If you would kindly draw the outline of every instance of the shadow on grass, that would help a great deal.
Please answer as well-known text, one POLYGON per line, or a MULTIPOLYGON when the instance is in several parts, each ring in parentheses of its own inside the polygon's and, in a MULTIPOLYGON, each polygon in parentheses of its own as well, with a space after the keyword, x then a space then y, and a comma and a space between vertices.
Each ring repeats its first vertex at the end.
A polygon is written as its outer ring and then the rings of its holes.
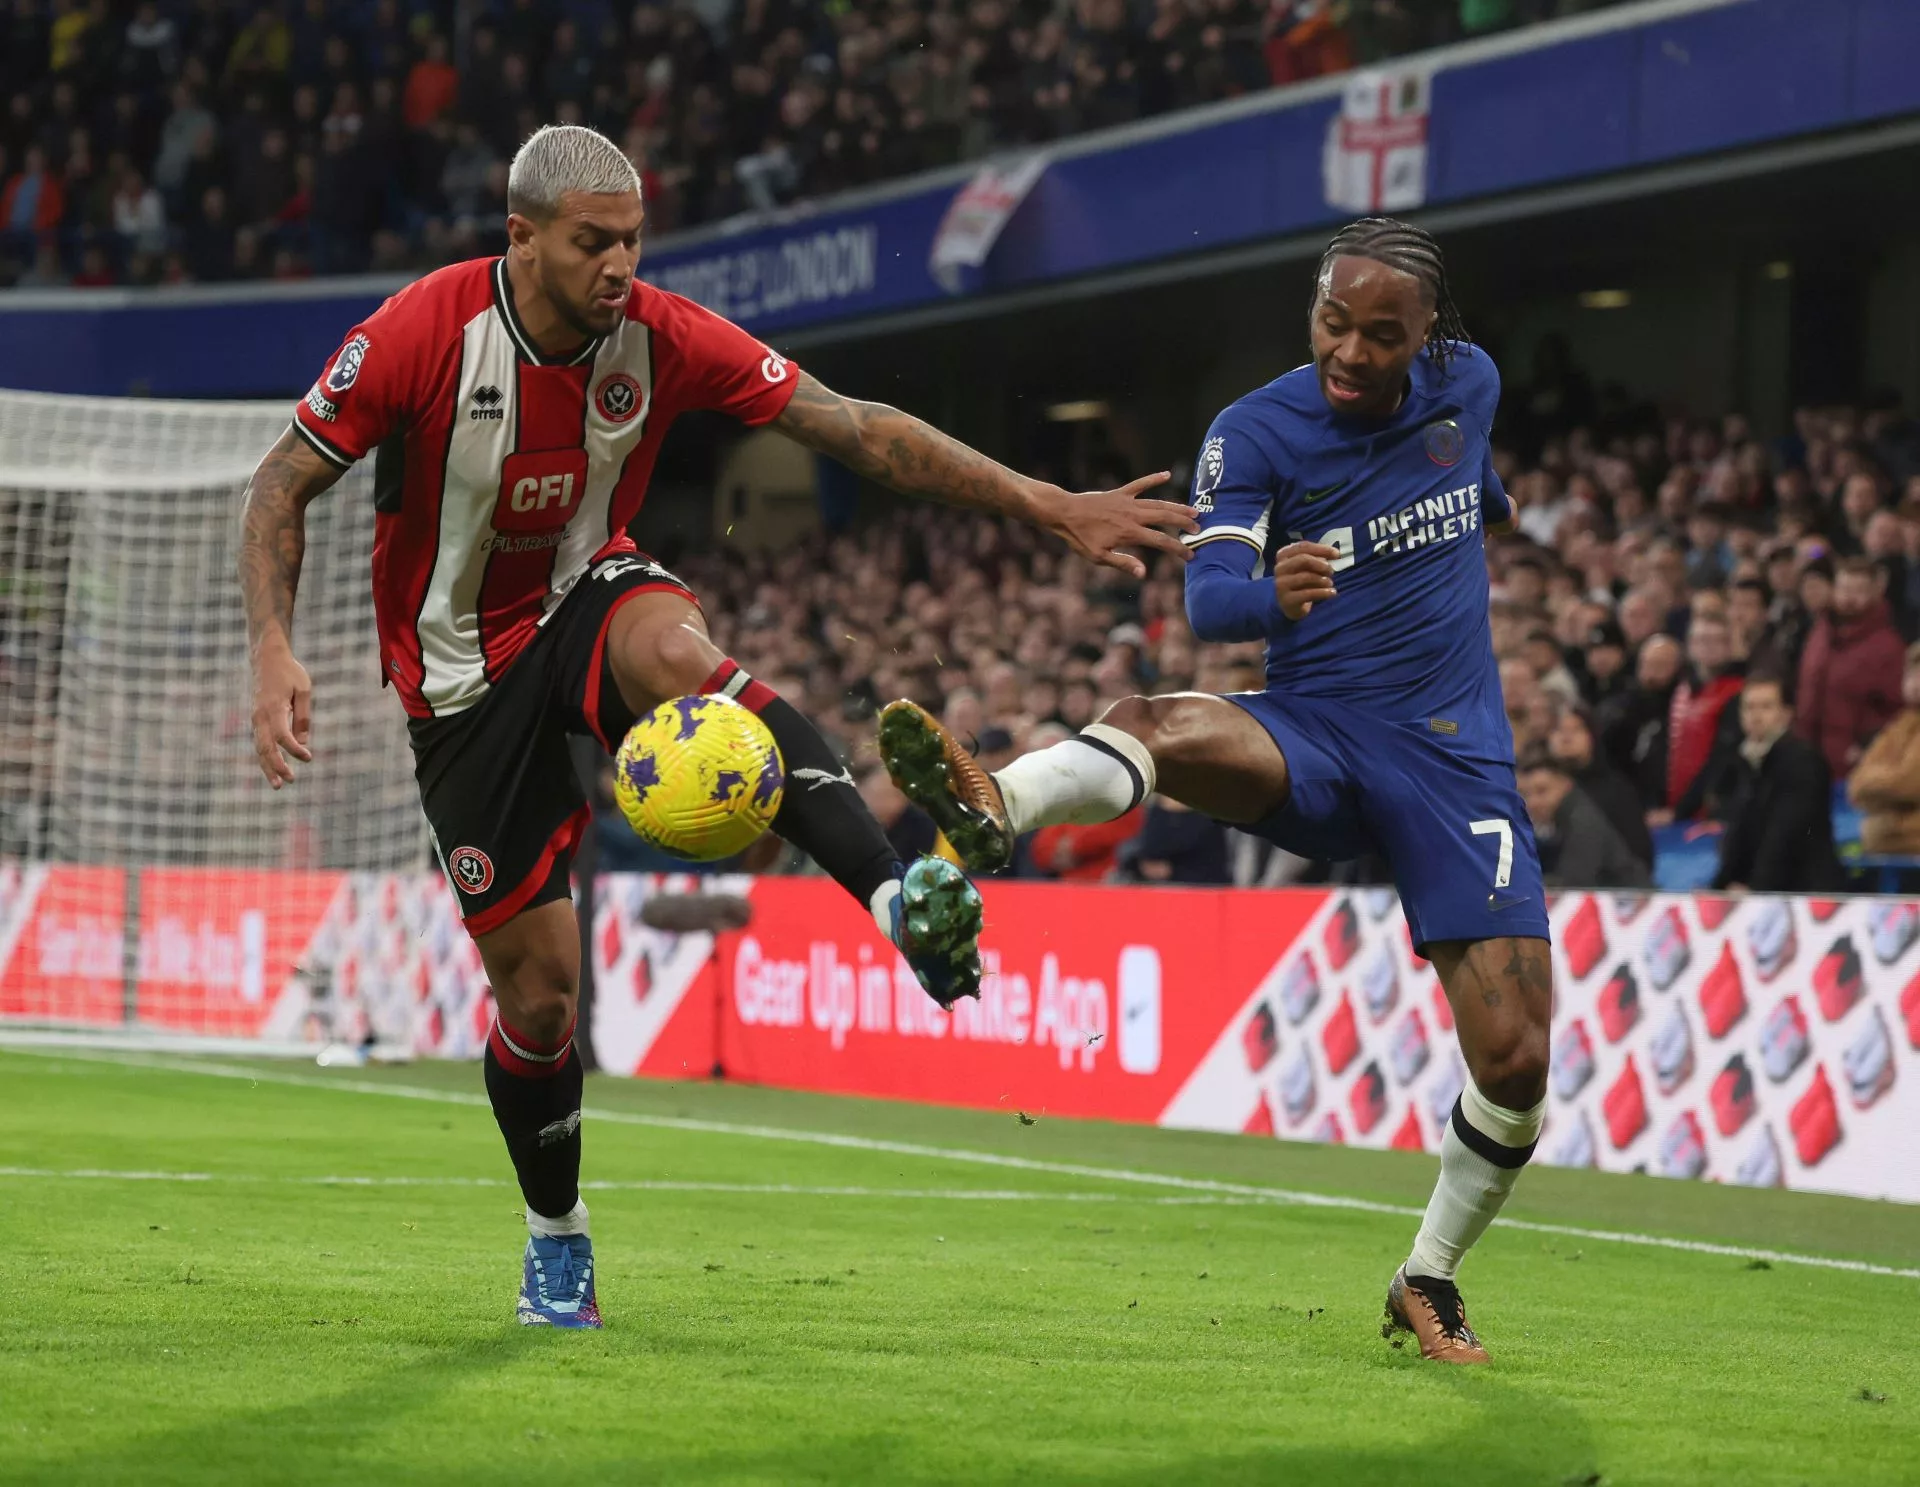
MULTIPOLYGON (((649 1436, 646 1354, 586 1358, 585 1393, 567 1408, 576 1339, 514 1332, 467 1343, 385 1372, 351 1389, 261 1410, 239 1410, 102 1449, 78 1449, 58 1464, 51 1478, 71 1483, 263 1482, 275 1487, 312 1483, 498 1483, 524 1487, 530 1471, 582 1482, 741 1483, 846 1483, 1087 1484, 1091 1487, 1296 1483, 1342 1487, 1430 1480, 1554 1487, 1597 1480, 1593 1438, 1580 1414, 1542 1390, 1477 1370, 1470 1375, 1407 1363, 1387 1364, 1366 1383, 1420 1417, 1418 1445, 1369 1443, 1359 1422, 1392 1400, 1355 1400, 1354 1422, 1344 1427, 1321 1399, 1308 1422, 1295 1421, 1287 1399, 1230 1426, 1204 1447, 1155 1436, 1153 1407, 1133 1434, 1075 1435, 1068 1420, 1058 1438, 1035 1439, 1030 1415, 1021 1431, 955 1439, 950 1421, 930 1422, 925 1432, 866 1429, 825 1395, 806 1418, 779 1432, 735 1417, 719 1379, 702 1441, 690 1446, 685 1414, 649 1436), (453 1396, 495 1372, 553 1391, 540 1399, 512 1393, 512 1412, 458 1419, 474 1402, 453 1396), (631 1410, 585 1432, 561 1422, 607 1400, 607 1366, 632 1368, 631 1410), (408 1439, 415 1421, 441 1440, 450 1424, 463 1446, 436 1457, 408 1439)), ((0 1459, 0 1481, 21 1480, 0 1459)), ((49 1480, 43 1458, 35 1480, 49 1480)))

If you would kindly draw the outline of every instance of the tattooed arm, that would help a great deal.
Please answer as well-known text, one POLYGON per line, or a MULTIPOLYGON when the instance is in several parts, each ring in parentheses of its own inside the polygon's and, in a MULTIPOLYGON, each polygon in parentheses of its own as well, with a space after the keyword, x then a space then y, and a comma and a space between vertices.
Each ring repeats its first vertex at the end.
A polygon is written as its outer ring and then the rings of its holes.
POLYGON ((1171 502, 1139 499, 1141 493, 1169 479, 1164 471, 1112 491, 1078 494, 1022 476, 916 418, 888 406, 844 398, 803 372, 790 403, 774 424, 798 442, 834 457, 856 472, 902 494, 929 497, 972 509, 1011 516, 1061 536, 1079 555, 1142 577, 1145 565, 1122 548, 1156 548, 1186 561, 1192 552, 1162 529, 1198 530, 1189 507, 1171 502))
POLYGON ((244 502, 238 567, 247 622, 252 678, 252 727, 254 744, 261 769, 275 790, 295 779, 286 755, 310 763, 311 682, 291 649, 292 614, 304 549, 304 513, 307 505, 336 481, 342 471, 322 458, 289 428, 261 461, 249 483, 244 502))

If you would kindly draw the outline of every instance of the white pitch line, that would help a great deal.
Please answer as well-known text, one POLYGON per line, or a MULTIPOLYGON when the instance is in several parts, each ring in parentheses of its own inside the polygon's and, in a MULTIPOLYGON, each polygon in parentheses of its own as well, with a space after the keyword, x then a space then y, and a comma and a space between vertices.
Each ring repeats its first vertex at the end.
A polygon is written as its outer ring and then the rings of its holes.
MULTIPOLYGON (((964 1201, 1102 1203, 1138 1202, 1159 1206, 1253 1206, 1261 1200, 1220 1195, 1168 1196, 1106 1192, 999 1189, 939 1189, 660 1180, 586 1180, 580 1184, 583 1191, 671 1192, 701 1194, 964 1201)), ((261 1184, 364 1188, 516 1188, 517 1184, 501 1178, 395 1175, 282 1175, 86 1168, 58 1169, 0 1165, 0 1179, 159 1182, 190 1184, 261 1184)))
MULTIPOLYGON (((1051 1161, 824 1132, 653 1115, 588 1107, 584 1113, 595 1121, 755 1139, 783 1141, 1187 1191, 1269 1203, 1420 1219, 1424 1209, 1344 1196, 1136 1170, 1051 1161)), ((1920 1281, 1920 1269, 1812 1254, 1707 1242, 1638 1232, 1602 1230, 1501 1217, 1494 1224, 1504 1229, 1584 1240, 1920 1281)), ((113 1063, 124 1066, 287 1086, 378 1095, 437 1103, 490 1107, 485 1096, 417 1086, 311 1076, 154 1057, 19 1048, 14 1051, 35 1056, 113 1063)))

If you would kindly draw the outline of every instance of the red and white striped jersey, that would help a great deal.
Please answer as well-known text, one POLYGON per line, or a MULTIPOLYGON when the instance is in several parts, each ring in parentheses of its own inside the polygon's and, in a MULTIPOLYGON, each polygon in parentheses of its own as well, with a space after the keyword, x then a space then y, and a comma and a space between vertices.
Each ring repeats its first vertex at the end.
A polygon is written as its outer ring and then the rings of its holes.
POLYGON ((760 426, 783 412, 798 381, 798 369, 742 330, 690 301, 635 280, 620 328, 563 359, 544 358, 517 318, 503 258, 451 265, 408 286, 353 329, 295 413, 293 428, 325 458, 343 469, 376 450, 373 585, 383 670, 412 716, 442 716, 472 706, 524 648, 597 556, 634 548, 624 531, 639 509, 662 441, 674 417, 687 410, 718 410, 760 426))

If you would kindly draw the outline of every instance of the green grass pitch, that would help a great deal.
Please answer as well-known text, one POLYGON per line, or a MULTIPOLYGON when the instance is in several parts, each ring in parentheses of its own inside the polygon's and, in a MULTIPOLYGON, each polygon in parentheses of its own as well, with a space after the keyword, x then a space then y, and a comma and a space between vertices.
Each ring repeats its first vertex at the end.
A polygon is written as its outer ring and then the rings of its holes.
POLYGON ((1379 1339, 1380 1301, 1432 1181, 1432 1158, 805 1096, 757 1089, 596 1079, 589 1084, 586 1148, 606 1332, 562 1335, 512 1325, 523 1227, 475 1068, 442 1066, 344 1073, 302 1066, 10 1051, 0 1071, 0 1482, 453 1482, 1478 1483, 1912 1483, 1920 1473, 1920 1209, 1537 1168, 1524 1178, 1509 1214, 1545 1228, 1496 1227, 1462 1271, 1471 1313, 1497 1360, 1481 1371, 1429 1366, 1379 1339), (1550 1226, 1704 1241, 1773 1257, 1648 1246, 1550 1226), (1254 1189, 1342 1195, 1363 1204, 1318 1207, 1254 1189), (1812 1268, 1791 1255, 1850 1258, 1893 1270, 1812 1268))

